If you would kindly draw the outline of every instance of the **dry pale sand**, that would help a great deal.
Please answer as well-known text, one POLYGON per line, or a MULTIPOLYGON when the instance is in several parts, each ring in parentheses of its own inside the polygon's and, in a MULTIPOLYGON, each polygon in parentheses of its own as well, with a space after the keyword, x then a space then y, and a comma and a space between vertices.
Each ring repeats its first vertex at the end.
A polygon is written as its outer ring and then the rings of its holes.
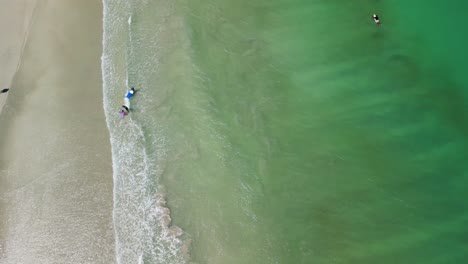
MULTIPOLYGON (((0 263, 115 263, 114 234, 112 222, 112 170, 110 146, 102 104, 102 87, 100 61, 102 45, 102 2, 94 0, 37 0, 32 23, 18 70, 15 63, 12 72, 16 71, 6 103, 0 117, 0 263)), ((16 19, 25 33, 24 20, 16 19)), ((20 50, 11 53, 19 56, 20 50)), ((25 35, 18 33, 21 39, 25 35)))

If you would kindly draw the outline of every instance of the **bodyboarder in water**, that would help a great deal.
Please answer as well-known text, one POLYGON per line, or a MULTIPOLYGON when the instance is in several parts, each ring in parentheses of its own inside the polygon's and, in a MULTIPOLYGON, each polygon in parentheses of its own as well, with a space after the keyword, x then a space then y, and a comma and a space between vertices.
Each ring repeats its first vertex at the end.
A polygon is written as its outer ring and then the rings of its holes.
POLYGON ((379 26, 381 26, 381 23, 377 14, 373 14, 372 19, 373 17, 374 22, 379 26))
POLYGON ((126 94, 124 98, 124 105, 122 105, 122 107, 119 111, 119 113, 122 118, 125 116, 129 114, 130 108, 130 99, 135 93, 135 89, 132 87, 126 94))

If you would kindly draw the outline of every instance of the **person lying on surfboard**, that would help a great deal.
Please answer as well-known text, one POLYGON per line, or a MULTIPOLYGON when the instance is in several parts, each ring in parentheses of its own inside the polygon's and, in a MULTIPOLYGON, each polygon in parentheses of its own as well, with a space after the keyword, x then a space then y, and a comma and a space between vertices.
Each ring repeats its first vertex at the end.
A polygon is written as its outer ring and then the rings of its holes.
POLYGON ((122 118, 127 115, 129 114, 130 108, 130 100, 129 100, 135 93, 135 89, 132 87, 126 94, 124 98, 124 104, 120 110, 119 109, 119 113, 121 117, 122 118))

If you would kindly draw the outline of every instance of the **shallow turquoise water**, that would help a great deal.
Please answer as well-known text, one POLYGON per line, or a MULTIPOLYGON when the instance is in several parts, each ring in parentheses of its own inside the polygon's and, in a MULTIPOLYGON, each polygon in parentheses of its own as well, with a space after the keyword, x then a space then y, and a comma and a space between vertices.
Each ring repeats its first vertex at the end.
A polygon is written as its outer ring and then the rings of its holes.
POLYGON ((158 171, 152 176, 158 187, 151 187, 149 193, 165 193, 174 223, 186 232, 180 239, 192 241, 190 254, 193 261, 200 263, 458 263, 468 257, 464 238, 467 204, 464 198, 468 176, 466 161, 468 126, 466 102, 468 64, 464 60, 468 40, 463 32, 462 11, 468 6, 460 1, 448 1, 443 4, 397 1, 356 2, 284 0, 222 1, 179 0, 171 4, 159 2, 133 4, 127 13, 132 16, 131 37, 126 51, 129 82, 142 87, 132 120, 141 128, 147 152, 158 171), (370 17, 374 11, 380 15, 383 25, 376 28, 370 17))

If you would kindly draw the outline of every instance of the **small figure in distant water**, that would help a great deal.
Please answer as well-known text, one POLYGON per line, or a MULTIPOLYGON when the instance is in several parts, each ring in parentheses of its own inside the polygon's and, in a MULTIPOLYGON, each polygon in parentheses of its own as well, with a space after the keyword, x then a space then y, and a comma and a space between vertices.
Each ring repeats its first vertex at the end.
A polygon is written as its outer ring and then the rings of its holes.
POLYGON ((9 88, 4 88, 6 89, 2 89, 0 93, 5 93, 9 91, 9 88))
POLYGON ((380 26, 381 24, 380 20, 379 19, 378 15, 374 14, 373 15, 372 17, 375 23, 380 26))

